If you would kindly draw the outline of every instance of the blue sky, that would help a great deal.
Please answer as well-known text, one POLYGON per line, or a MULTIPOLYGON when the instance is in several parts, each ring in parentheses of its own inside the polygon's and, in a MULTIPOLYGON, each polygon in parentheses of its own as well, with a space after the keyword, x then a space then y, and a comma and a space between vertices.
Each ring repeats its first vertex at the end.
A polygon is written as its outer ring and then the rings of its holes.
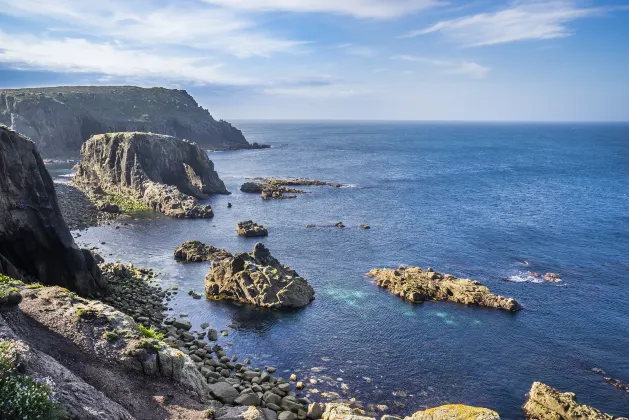
POLYGON ((0 87, 81 84, 124 84, 186 88, 218 118, 235 119, 522 120, 552 120, 629 121, 629 1, 525 1, 503 2, 484 0, 461 2, 442 0, 11 0, 0 0, 0 87))

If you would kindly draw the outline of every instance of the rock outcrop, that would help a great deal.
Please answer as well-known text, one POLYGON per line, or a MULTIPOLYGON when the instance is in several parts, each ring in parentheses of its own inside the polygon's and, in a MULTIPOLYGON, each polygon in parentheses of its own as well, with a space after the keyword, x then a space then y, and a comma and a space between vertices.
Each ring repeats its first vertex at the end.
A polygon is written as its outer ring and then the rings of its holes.
POLYGON ((248 221, 239 222, 237 226, 237 233, 239 236, 250 237, 259 237, 268 236, 268 230, 261 225, 259 225, 250 220, 248 221))
POLYGON ((241 131, 224 121, 217 121, 185 91, 160 88, 144 88, 128 86, 69 86, 57 87, 1 90, 0 95, 0 122, 32 138, 44 155, 50 157, 78 156, 82 143, 93 135, 111 132, 151 132, 173 136, 195 142, 207 149, 242 149, 266 147, 247 142, 241 131))
POLYGON ((415 303, 420 303, 428 300, 449 301, 470 305, 474 305, 511 311, 517 311, 521 309, 520 305, 514 298, 507 298, 493 294, 489 289, 477 281, 466 279, 460 279, 448 274, 442 274, 435 272, 430 269, 426 270, 416 267, 400 267, 396 269, 374 269, 366 275, 374 278, 377 285, 387 289, 393 294, 415 303))
POLYGON ((498 413, 492 410, 485 408, 469 406, 458 404, 451 404, 433 408, 422 411, 418 411, 411 416, 404 419, 405 420, 500 420, 500 417, 498 413))
POLYGON ((84 296, 106 286, 91 253, 77 247, 61 214, 52 180, 33 142, 8 128, 0 125, 0 272, 17 279, 35 279, 41 283, 49 285, 57 285, 73 290, 84 296))
POLYGON ((242 192, 249 193, 260 193, 263 200, 280 199, 287 199, 296 198, 296 194, 304 194, 306 191, 290 187, 297 186, 327 186, 339 188, 344 186, 341 184, 317 180, 301 179, 302 178, 290 179, 260 178, 253 178, 253 180, 259 182, 245 182, 240 188, 242 192))
POLYGON ((307 281, 301 277, 293 270, 279 263, 262 244, 258 242, 250 254, 240 253, 231 258, 212 263, 212 267, 205 280, 205 286, 206 296, 210 299, 229 299, 269 308, 298 308, 309 304, 314 298, 314 291, 307 281))
POLYGON ((530 391, 528 399, 523 408, 526 418, 530 420, 628 420, 624 417, 616 417, 612 415, 606 414, 596 409, 578 402, 574 393, 563 393, 540 382, 534 382, 530 391))
POLYGON ((195 262, 222 260, 222 259, 232 257, 232 254, 225 250, 217 248, 213 246, 205 244, 199 241, 187 241, 174 250, 174 258, 180 261, 195 262))
POLYGON ((74 184, 95 194, 104 193, 115 197, 119 196, 140 202, 155 211, 177 218, 204 218, 213 216, 211 206, 198 204, 197 199, 207 199, 212 194, 229 194, 215 170, 212 161, 208 158, 206 153, 195 144, 168 136, 149 133, 111 133, 92 137, 83 146, 81 152, 82 160, 75 168, 74 184))

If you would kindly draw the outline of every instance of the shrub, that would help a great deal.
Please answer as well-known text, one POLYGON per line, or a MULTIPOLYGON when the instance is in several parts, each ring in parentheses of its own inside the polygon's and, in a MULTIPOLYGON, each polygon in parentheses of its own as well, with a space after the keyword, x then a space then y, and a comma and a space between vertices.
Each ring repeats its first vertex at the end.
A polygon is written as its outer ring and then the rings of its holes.
POLYGON ((138 328, 143 335, 147 338, 155 339, 159 341, 160 341, 164 339, 164 335, 156 331, 151 328, 147 328, 140 324, 138 324, 138 328))
POLYGON ((144 338, 137 342, 135 346, 136 348, 140 348, 151 351, 157 351, 161 350, 161 346, 159 344, 156 340, 147 338, 144 338))
POLYGON ((110 342, 115 342, 119 340, 119 335, 114 332, 108 331, 107 331, 103 334, 103 338, 110 342))

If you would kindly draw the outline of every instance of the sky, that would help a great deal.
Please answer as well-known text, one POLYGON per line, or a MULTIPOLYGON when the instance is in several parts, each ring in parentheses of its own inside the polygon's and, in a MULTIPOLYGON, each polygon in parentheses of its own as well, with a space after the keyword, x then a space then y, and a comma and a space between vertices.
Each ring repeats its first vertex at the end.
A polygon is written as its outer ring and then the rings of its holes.
POLYGON ((465 2, 445 0, 0 0, 0 88, 70 85, 115 85, 161 86, 187 90, 217 118, 234 119, 456 120, 510 121, 629 121, 629 1, 512 1, 474 0, 465 2))

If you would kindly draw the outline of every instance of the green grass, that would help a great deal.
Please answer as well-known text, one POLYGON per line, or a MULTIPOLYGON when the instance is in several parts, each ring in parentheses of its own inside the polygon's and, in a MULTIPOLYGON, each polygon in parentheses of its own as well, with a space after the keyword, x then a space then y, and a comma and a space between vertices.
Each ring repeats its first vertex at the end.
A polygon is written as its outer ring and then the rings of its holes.
POLYGON ((138 324, 138 328, 141 333, 147 338, 154 339, 160 341, 164 339, 164 335, 156 331, 151 328, 147 328, 140 324, 138 324))
POLYGON ((109 331, 107 331, 103 334, 103 338, 104 338, 108 341, 114 343, 112 342, 117 342, 120 338, 120 337, 117 333, 109 331))
POLYGON ((150 211, 151 209, 141 201, 128 197, 120 195, 106 195, 103 197, 103 201, 113 204, 117 205, 124 213, 133 213, 137 212, 150 211))
POLYGON ((75 309, 75 313, 78 319, 87 319, 94 318, 98 315, 97 314, 96 310, 93 309, 88 307, 82 306, 77 306, 75 309))
POLYGON ((157 351, 161 350, 162 347, 160 345, 156 340, 148 338, 143 338, 135 344, 136 349, 137 348, 141 348, 150 351, 157 351))
POLYGON ((14 293, 20 293, 18 286, 23 286, 24 284, 22 281, 14 279, 3 274, 0 274, 0 300, 3 300, 7 298, 9 294, 14 293))

